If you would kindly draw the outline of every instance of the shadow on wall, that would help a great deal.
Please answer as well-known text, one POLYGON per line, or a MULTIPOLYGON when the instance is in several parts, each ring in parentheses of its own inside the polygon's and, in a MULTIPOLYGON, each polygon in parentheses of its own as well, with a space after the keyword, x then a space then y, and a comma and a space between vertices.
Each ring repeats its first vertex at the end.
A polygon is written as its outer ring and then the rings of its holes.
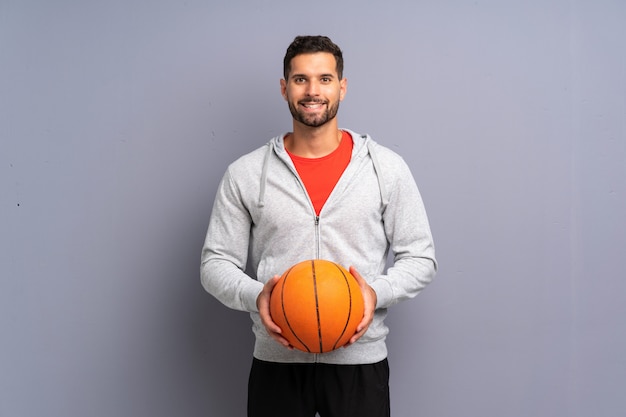
POLYGON ((248 313, 231 310, 206 293, 197 309, 198 330, 200 353, 200 357, 196 358, 198 372, 197 377, 206 390, 206 400, 201 401, 205 408, 201 410, 205 415, 226 416, 246 415, 247 383, 250 365, 252 360, 253 340, 251 329, 251 322, 248 313))
POLYGON ((168 264, 170 277, 186 277, 167 279, 167 289, 162 290, 159 296, 168 296, 172 301, 170 311, 157 313, 162 317, 175 316, 166 330, 167 338, 180 339, 173 342, 177 347, 165 353, 167 360, 178 362, 182 372, 175 371, 164 377, 179 378, 177 387, 174 381, 169 381, 169 389, 180 391, 171 398, 176 402, 182 400, 190 404, 169 404, 168 400, 163 403, 182 415, 191 416, 246 416, 247 383, 254 341, 251 329, 251 320, 248 313, 229 309, 204 290, 200 278, 200 253, 206 229, 208 205, 204 203, 190 204, 191 212, 169 233, 168 248, 174 252, 172 264, 168 264), (178 354, 185 357, 171 357, 178 354))

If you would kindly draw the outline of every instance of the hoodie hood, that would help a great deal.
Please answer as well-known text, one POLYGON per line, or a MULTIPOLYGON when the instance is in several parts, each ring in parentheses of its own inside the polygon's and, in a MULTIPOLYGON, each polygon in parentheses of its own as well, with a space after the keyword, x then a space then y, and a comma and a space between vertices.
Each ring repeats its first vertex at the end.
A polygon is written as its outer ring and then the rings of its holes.
MULTIPOLYGON (((352 160, 358 158, 362 158, 369 154, 377 176, 382 201, 384 206, 388 205, 389 200, 385 185, 381 168, 376 152, 376 144, 369 135, 365 134, 361 135, 348 129, 340 129, 350 134, 353 141, 352 160)), ((295 168, 285 148, 284 143, 285 134, 272 138, 266 145, 266 151, 262 167, 258 203, 258 207, 264 207, 264 203, 268 172, 272 154, 274 154, 289 166, 297 176, 295 168)))

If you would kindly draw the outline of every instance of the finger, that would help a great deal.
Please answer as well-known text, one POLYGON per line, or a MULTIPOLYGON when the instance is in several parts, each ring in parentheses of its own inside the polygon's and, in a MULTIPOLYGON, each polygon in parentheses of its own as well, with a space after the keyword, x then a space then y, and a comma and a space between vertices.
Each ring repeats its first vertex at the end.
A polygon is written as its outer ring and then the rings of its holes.
POLYGON ((269 279, 265 285, 267 289, 271 292, 271 291, 274 287, 280 278, 280 275, 274 275, 270 280, 269 279))
POLYGON ((269 333, 272 338, 280 344, 286 347, 290 347, 291 346, 288 340, 283 337, 279 334, 269 332, 271 333, 269 333))
MULTIPOLYGON (((261 314, 261 318, 263 323, 270 334, 274 338, 274 334, 279 335, 282 333, 282 329, 274 322, 271 316, 270 307, 270 302, 272 289, 273 289, 280 277, 279 275, 275 275, 266 283, 263 290, 267 296, 263 301, 263 310, 264 310, 261 314)), ((286 341, 282 336, 278 336, 282 340, 280 344, 284 344, 282 341, 286 341)))
POLYGON ((367 282, 365 280, 356 269, 354 266, 350 266, 349 268, 349 272, 354 276, 358 284, 361 286, 367 282))
POLYGON ((263 321, 263 323, 270 334, 275 334, 279 335, 282 333, 282 329, 275 323, 271 320, 271 317, 263 321))
POLYGON ((263 313, 260 314, 262 323, 266 328, 268 332, 268 333, 273 334, 272 333, 281 335, 280 334, 282 333, 282 329, 274 322, 271 316, 271 313, 269 309, 269 304, 267 310, 267 311, 263 313))
POLYGON ((356 332, 349 341, 344 347, 348 347, 354 343, 364 335, 366 329, 362 329, 364 330, 358 331, 356 332))
POLYGON ((368 311, 370 310, 364 310, 364 315, 361 321, 357 326, 356 329, 356 333, 360 333, 365 331, 369 326, 373 318, 373 315, 368 311))

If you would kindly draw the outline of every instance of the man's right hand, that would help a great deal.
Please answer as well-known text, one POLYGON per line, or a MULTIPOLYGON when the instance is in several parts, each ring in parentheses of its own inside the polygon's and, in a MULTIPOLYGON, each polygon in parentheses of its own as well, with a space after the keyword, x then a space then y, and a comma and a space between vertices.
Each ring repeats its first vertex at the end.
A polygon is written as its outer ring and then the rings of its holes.
POLYGON ((270 301, 271 293, 273 289, 280 277, 279 275, 275 275, 265 284, 262 291, 257 298, 256 302, 259 312, 261 320, 269 335, 277 342, 289 349, 293 349, 289 342, 281 335, 282 331, 278 325, 272 320, 270 310, 270 301))

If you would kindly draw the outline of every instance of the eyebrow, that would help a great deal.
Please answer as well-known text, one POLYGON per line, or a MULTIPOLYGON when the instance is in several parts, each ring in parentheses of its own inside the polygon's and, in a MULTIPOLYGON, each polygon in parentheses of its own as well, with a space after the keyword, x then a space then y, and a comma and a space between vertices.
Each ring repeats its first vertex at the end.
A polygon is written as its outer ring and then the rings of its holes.
MULTIPOLYGON (((310 76, 305 74, 293 74, 289 77, 292 78, 310 78, 310 76)), ((322 78, 336 78, 336 75, 331 73, 327 73, 325 74, 320 74, 319 77, 322 78)))

